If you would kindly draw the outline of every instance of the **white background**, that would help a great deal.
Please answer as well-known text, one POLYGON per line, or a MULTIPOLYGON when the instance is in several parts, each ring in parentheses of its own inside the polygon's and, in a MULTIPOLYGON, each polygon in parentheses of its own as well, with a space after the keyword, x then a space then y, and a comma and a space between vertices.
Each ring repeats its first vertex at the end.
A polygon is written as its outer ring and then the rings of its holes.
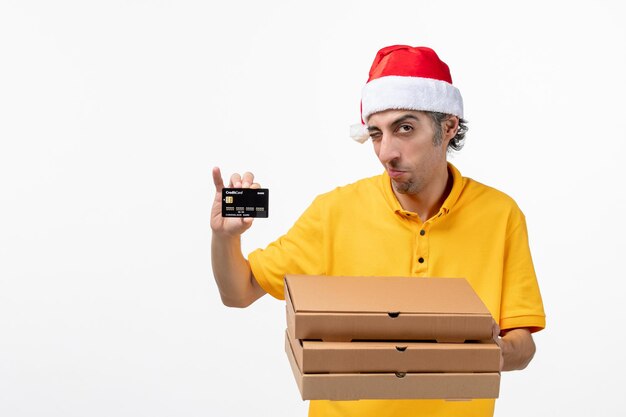
POLYGON ((244 236, 244 253, 265 246, 287 230, 316 194, 382 171, 369 144, 359 145, 348 139, 348 125, 358 122, 360 92, 377 49, 396 43, 432 46, 451 67, 454 82, 463 94, 470 128, 465 149, 451 158, 463 174, 503 190, 515 198, 527 216, 533 253, 548 317, 548 328, 535 336, 539 351, 527 371, 504 374, 496 416, 612 416, 622 407, 624 362, 624 242, 626 201, 622 176, 626 82, 626 31, 623 2, 528 2, 321 1, 307 3, 270 0, 213 3, 209 1, 0 1, 0 416, 305 416, 308 403, 301 401, 283 349, 284 304, 267 296, 245 310, 222 307, 210 268, 208 212, 214 194, 209 169, 219 165, 226 175, 251 169, 271 192, 270 219, 257 221, 244 236))

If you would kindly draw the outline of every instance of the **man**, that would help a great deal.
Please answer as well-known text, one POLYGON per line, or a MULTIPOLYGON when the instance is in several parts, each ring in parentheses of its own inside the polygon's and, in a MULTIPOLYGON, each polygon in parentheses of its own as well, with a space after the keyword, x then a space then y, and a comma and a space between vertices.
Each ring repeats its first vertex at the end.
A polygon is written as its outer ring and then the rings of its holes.
MULTIPOLYGON (((241 252, 240 235, 251 226, 251 219, 221 218, 221 191, 224 185, 218 168, 213 171, 216 195, 211 217, 213 270, 224 304, 244 308, 266 293, 284 299, 283 280, 284 274, 306 274, 352 276, 465 277, 487 306, 497 323, 494 337, 502 350, 501 370, 524 369, 534 355, 535 347, 531 334, 545 327, 545 316, 530 254, 524 216, 513 200, 503 193, 462 176, 447 160, 448 149, 461 149, 466 129, 460 92, 453 86, 448 67, 430 48, 401 46, 386 47, 378 52, 362 95, 362 124, 353 131, 353 138, 361 142, 371 139, 375 153, 385 169, 384 174, 362 180, 319 196, 286 234, 265 249, 252 252, 247 261, 241 252)), ((309 416, 493 416, 495 400, 458 401, 426 400, 311 401, 309 416)), ((233 175, 230 180, 231 187, 259 187, 251 173, 233 175)))

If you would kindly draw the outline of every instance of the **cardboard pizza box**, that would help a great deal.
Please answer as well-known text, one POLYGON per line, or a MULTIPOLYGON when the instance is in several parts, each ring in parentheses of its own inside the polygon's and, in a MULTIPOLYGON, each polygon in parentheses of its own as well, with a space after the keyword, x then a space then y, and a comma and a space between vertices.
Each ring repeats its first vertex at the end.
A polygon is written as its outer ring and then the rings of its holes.
POLYGON ((337 342, 293 340, 287 331, 285 336, 290 346, 299 369, 305 374, 314 373, 397 372, 411 373, 420 372, 476 373, 481 372, 500 372, 500 348, 492 339, 476 342, 454 343, 443 343, 404 341, 337 342))
POLYGON ((493 320, 491 314, 467 281, 462 278, 373 277, 347 277, 287 275, 285 279, 285 294, 287 314, 287 327, 293 339, 317 339, 326 341, 379 340, 435 340, 439 342, 463 342, 467 340, 486 340, 492 337, 493 320))
POLYGON ((347 400, 370 399, 436 399, 459 400, 483 398, 497 398, 499 394, 500 374, 495 372, 491 373, 339 373, 318 373, 304 374, 298 366, 291 344, 287 338, 285 347, 293 373, 303 400, 347 400))

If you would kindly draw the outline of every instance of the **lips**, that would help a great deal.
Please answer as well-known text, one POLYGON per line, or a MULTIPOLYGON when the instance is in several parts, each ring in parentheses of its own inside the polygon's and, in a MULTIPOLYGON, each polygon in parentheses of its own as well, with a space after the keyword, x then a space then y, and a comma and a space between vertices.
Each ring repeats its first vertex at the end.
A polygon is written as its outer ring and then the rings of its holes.
POLYGON ((404 174, 406 172, 404 171, 388 168, 387 171, 390 177, 393 178, 397 178, 404 174))

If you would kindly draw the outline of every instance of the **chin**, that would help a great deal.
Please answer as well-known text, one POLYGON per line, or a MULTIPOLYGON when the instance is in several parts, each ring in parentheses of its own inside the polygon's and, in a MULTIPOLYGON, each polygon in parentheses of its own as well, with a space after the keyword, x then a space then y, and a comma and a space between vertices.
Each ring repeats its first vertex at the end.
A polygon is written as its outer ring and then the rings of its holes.
POLYGON ((401 194, 416 194, 417 192, 417 188, 416 184, 409 182, 397 182, 393 180, 392 181, 392 182, 394 190, 401 194))

